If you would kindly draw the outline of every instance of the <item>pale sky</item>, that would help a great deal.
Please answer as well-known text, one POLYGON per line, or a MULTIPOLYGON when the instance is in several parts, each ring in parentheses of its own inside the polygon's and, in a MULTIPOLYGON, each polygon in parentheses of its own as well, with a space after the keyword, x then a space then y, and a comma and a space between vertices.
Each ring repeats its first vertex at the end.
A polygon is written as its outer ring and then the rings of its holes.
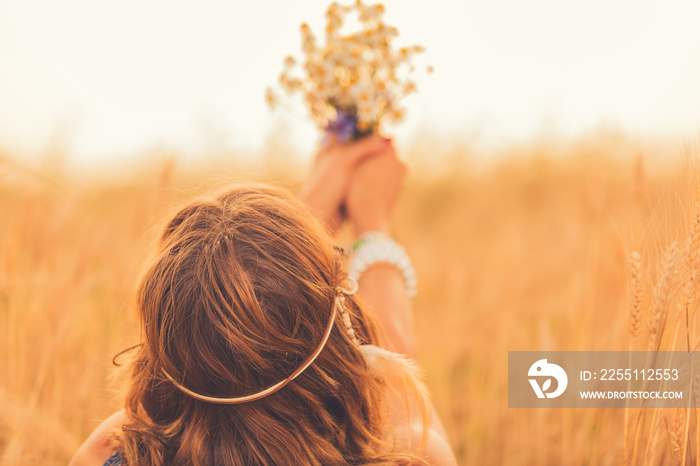
MULTIPOLYGON (((0 0, 0 147, 25 156, 41 153, 57 133, 65 138, 75 161, 96 163, 131 156, 150 147, 164 146, 192 156, 206 152, 214 140, 233 148, 260 149, 273 129, 285 124, 297 149, 310 152, 318 134, 300 106, 295 115, 269 112, 263 100, 265 87, 275 84, 285 55, 301 56, 298 26, 305 21, 320 34, 327 1, 139 0, 0 0)), ((700 3, 696 0, 437 0, 429 1, 387 0, 385 22, 399 29, 398 45, 422 44, 427 50, 416 63, 435 66, 435 73, 418 77, 418 94, 407 99, 408 120, 392 132, 406 141, 418 128, 444 135, 475 134, 484 148, 530 140, 548 130, 571 137, 607 124, 641 135, 662 134, 697 139, 700 116, 700 3)))

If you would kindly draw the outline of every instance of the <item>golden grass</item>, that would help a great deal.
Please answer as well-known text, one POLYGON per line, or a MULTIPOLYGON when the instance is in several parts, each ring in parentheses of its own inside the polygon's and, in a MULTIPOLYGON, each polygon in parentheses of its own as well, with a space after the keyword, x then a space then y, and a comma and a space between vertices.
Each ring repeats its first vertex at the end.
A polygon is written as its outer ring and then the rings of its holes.
MULTIPOLYGON (((482 163, 467 144, 442 145, 442 157, 433 156, 429 140, 407 153, 412 171, 395 217, 396 236, 408 248, 419 276, 416 316, 421 358, 434 399, 462 464, 510 465, 620 464, 626 435, 629 459, 635 464, 670 464, 695 461, 698 451, 697 411, 625 410, 531 410, 507 408, 507 350, 646 350, 651 338, 659 347, 686 349, 697 337, 695 313, 697 253, 700 242, 700 209, 695 208, 698 170, 681 156, 694 151, 677 145, 646 147, 617 135, 603 134, 564 143, 550 141, 510 150, 496 162, 482 163), (651 314, 651 328, 644 330, 642 324, 651 314), (678 161, 663 165, 654 161, 671 158, 678 161), (636 250, 640 255, 630 265, 629 257, 636 250)), ((65 464, 89 432, 118 405, 118 397, 110 380, 112 355, 138 339, 131 310, 134 285, 159 223, 175 206, 198 194, 240 179, 268 180, 294 188, 301 177, 298 158, 289 162, 277 153, 266 156, 267 165, 243 165, 230 159, 196 171, 170 158, 115 175, 87 179, 39 168, 29 170, 9 157, 0 158, 0 455, 1 464, 65 464)))

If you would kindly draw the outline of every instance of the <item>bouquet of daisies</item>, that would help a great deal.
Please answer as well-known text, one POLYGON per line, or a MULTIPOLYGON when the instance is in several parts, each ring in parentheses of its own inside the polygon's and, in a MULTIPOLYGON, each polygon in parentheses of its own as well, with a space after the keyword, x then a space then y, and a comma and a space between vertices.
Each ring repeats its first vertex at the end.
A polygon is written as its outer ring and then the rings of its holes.
MULTIPOLYGON (((343 6, 335 2, 328 7, 326 14, 325 44, 319 44, 317 38, 306 23, 301 26, 303 61, 299 62, 292 56, 285 57, 284 68, 279 78, 280 87, 289 95, 300 94, 312 118, 326 133, 326 137, 342 142, 357 140, 378 131, 383 121, 398 122, 405 117, 405 109, 399 104, 402 98, 416 91, 416 85, 409 77, 414 70, 411 60, 415 54, 423 52, 423 47, 417 46, 394 48, 391 41, 398 36, 398 29, 384 24, 382 18, 385 10, 382 4, 367 5, 358 0, 353 5, 343 6), (341 33, 347 16, 355 11, 361 27, 356 31, 341 33)), ((279 102, 277 95, 269 88, 265 99, 272 108, 279 102)))

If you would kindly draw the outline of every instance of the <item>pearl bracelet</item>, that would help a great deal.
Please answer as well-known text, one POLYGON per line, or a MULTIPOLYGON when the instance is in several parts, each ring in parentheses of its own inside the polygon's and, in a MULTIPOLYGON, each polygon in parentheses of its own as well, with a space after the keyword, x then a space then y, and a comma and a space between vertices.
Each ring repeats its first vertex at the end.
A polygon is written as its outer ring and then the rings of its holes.
POLYGON ((360 236, 350 249, 350 257, 348 265, 349 276, 359 281, 359 276, 369 267, 377 263, 387 263, 397 267, 404 277, 407 297, 412 297, 416 295, 417 289, 417 280, 414 268, 408 255, 403 247, 387 234, 380 232, 366 232, 360 236))

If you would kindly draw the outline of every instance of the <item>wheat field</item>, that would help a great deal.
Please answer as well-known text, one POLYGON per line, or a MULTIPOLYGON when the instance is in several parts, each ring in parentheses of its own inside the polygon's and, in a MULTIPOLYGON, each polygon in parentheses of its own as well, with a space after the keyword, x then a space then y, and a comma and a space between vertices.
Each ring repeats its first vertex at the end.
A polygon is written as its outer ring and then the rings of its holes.
MULTIPOLYGON (((630 411, 629 448, 624 448, 625 417, 623 409, 509 409, 507 405, 507 351, 512 350, 607 350, 646 349, 651 333, 643 317, 640 336, 632 343, 629 329, 631 297, 644 316, 658 307, 654 292, 666 248, 676 239, 682 253, 698 219, 699 170, 694 161, 697 150, 695 142, 643 143, 620 134, 603 132, 568 141, 546 140, 508 149, 487 160, 466 142, 443 143, 438 151, 427 138, 404 149, 411 171, 394 219, 395 234, 412 256, 420 281, 415 307, 421 365, 461 465, 554 465, 663 464, 695 464, 698 453, 696 410, 630 411), (639 252, 638 275, 632 284, 629 257, 639 252)), ((0 153, 0 459, 2 465, 65 464, 95 425, 119 406, 119 381, 113 377, 112 355, 138 340, 132 306, 134 288, 161 221, 188 199, 240 180, 268 181, 295 190, 304 174, 305 158, 286 154, 283 146, 274 145, 255 162, 238 160, 234 154, 219 155, 197 165, 162 153, 147 154, 142 162, 90 173, 70 171, 58 156, 31 165, 8 153, 0 153)), ((677 304, 687 297, 688 270, 672 272, 662 309, 672 324, 677 304)), ((671 340, 668 327, 656 329, 661 347, 682 349, 696 341, 695 306, 691 305, 691 319, 679 327, 679 339, 671 340)))

